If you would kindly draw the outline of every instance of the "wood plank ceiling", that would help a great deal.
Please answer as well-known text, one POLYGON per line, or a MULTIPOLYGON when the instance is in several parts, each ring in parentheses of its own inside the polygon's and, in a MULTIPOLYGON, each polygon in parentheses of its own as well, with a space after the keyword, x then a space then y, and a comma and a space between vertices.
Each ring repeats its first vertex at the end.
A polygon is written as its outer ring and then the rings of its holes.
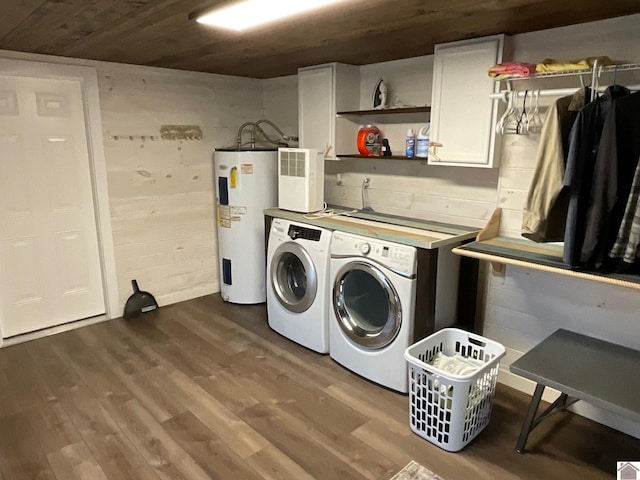
POLYGON ((360 65, 430 54, 438 43, 498 33, 514 34, 608 18, 640 12, 640 0, 434 0, 348 0, 305 16, 300 16, 242 33, 219 30, 201 25, 188 18, 190 13, 229 3, 229 0, 4 0, 0 20, 0 49, 136 64, 259 78, 267 78, 295 74, 298 67, 335 61, 360 65))

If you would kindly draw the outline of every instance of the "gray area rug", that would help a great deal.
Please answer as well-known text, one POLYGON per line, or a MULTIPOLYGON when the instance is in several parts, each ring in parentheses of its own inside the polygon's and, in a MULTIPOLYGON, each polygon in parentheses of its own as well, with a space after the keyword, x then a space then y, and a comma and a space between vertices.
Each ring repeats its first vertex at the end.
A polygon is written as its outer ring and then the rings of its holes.
POLYGON ((443 480, 442 477, 435 474, 426 468, 414 461, 412 461, 408 464, 400 471, 389 480, 443 480))

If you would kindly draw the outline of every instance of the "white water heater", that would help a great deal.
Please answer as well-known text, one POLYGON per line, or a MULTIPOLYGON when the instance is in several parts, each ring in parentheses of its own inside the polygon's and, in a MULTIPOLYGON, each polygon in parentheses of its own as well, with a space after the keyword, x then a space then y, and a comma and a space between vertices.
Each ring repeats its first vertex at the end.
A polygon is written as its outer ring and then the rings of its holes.
POLYGON ((221 294, 223 300, 233 303, 244 304, 254 304, 266 302, 266 251, 264 223, 264 209, 276 207, 278 202, 277 187, 277 151, 273 149, 252 149, 248 150, 228 149, 216 149, 214 153, 214 170, 216 194, 218 245, 221 294))
POLYGON ((305 213, 318 211, 324 209, 324 158, 321 151, 313 149, 291 148, 278 148, 278 207, 282 209, 305 213))

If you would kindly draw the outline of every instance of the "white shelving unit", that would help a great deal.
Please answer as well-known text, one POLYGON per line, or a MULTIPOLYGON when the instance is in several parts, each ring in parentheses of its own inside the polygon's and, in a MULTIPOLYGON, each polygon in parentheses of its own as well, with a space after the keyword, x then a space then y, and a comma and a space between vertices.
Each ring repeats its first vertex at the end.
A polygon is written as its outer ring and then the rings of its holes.
POLYGON ((300 147, 316 149, 323 152, 325 159, 336 160, 336 155, 340 146, 336 144, 336 131, 345 127, 337 124, 336 114, 338 110, 353 110, 358 108, 360 93, 360 80, 359 67, 351 65, 336 63, 332 63, 298 69, 298 95, 300 147))
POLYGON ((498 165, 501 144, 496 139, 493 128, 498 117, 500 105, 487 99, 488 94, 496 92, 498 87, 492 79, 487 76, 487 67, 502 62, 505 39, 503 34, 488 37, 436 45, 434 55, 434 73, 432 91, 432 101, 429 164, 448 166, 494 168, 498 165))
POLYGON ((338 149, 337 155, 341 158, 356 158, 369 159, 376 158, 388 160, 411 160, 426 161, 426 158, 412 157, 405 157, 405 141, 407 128, 412 128, 416 131, 428 121, 431 109, 428 105, 418 107, 407 107, 383 109, 344 111, 337 112, 337 124, 342 127, 336 133, 338 149), (394 154, 390 156, 364 156, 357 153, 356 135, 360 125, 373 124, 380 128, 384 138, 389 140, 394 154))

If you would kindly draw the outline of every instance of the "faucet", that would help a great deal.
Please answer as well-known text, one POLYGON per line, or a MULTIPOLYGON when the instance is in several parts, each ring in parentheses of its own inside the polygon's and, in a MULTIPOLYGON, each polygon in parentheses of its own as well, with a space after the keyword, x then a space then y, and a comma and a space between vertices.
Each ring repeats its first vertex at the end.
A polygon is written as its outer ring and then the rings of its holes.
POLYGON ((370 206, 366 205, 365 199, 366 199, 365 193, 366 192, 364 191, 370 187, 370 180, 367 176, 363 180, 361 189, 362 201, 362 210, 360 211, 367 212, 372 212, 374 211, 370 206))

